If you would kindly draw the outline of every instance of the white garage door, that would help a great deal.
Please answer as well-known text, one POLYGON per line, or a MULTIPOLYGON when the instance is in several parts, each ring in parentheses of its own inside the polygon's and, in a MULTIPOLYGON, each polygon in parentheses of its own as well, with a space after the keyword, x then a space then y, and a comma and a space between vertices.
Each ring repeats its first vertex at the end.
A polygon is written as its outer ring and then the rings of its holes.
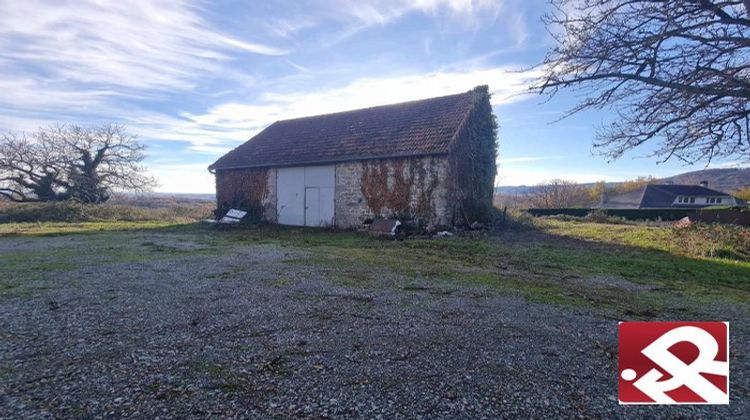
POLYGON ((335 166, 311 166, 305 167, 279 168, 277 178, 277 184, 279 220, 279 224, 302 226, 328 226, 333 224, 334 214, 334 190, 335 166))

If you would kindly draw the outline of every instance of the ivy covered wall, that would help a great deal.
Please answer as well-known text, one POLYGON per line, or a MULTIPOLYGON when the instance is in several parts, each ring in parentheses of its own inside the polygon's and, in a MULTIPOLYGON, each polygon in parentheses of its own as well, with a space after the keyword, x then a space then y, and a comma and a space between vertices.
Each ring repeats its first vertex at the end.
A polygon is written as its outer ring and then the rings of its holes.
POLYGON ((492 200, 494 192, 494 183, 497 172, 496 160, 497 156, 497 140, 498 124, 492 110, 488 86, 481 86, 472 90, 474 105, 461 126, 452 146, 450 155, 451 202, 455 207, 453 224, 465 224, 477 221, 489 221, 492 214, 492 200))
POLYGON ((335 206, 337 227, 348 228, 359 227, 366 219, 383 218, 395 218, 419 221, 424 227, 449 225, 451 219, 446 177, 448 172, 448 162, 445 156, 387 159, 349 162, 336 164, 336 201, 335 206))
POLYGON ((256 221, 276 221, 276 199, 275 195, 276 189, 276 170, 267 168, 251 169, 220 170, 216 172, 217 211, 218 215, 224 215, 231 207, 247 211, 249 220, 256 221))

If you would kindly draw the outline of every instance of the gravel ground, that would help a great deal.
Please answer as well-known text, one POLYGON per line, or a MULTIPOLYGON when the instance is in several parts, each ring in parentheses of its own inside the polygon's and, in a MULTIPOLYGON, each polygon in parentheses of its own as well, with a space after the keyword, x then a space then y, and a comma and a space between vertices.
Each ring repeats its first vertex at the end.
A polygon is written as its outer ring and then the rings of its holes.
MULTIPOLYGON (((583 309, 534 303, 491 289, 423 279, 408 279, 386 271, 377 274, 378 284, 355 288, 331 279, 332 268, 304 263, 305 252, 270 246, 238 245, 226 256, 195 255, 158 260, 108 264, 55 274, 34 281, 44 292, 0 298, 0 417, 148 417, 173 418, 219 416, 239 417, 390 418, 546 418, 741 417, 749 411, 746 327, 732 330, 731 405, 722 407, 621 407, 616 400, 616 320, 603 318, 583 309)), ((0 251, 64 248, 83 258, 91 251, 86 237, 0 240, 0 251)), ((190 249, 195 244, 174 238, 168 245, 190 249)), ((153 241, 162 246, 168 235, 153 241)))

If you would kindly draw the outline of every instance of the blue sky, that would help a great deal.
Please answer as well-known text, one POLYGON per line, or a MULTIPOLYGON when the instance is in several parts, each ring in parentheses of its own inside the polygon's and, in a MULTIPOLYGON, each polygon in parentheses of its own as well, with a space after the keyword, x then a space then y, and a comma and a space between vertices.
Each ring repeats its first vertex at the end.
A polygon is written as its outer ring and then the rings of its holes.
MULTIPOLYGON (((539 20, 546 6, 543 0, 348 0, 244 1, 138 0, 128 1, 0 0, 0 130, 32 131, 38 126, 58 122, 92 123, 114 122, 123 124, 149 146, 147 165, 160 182, 160 192, 213 192, 213 178, 206 170, 209 163, 276 120, 462 92, 480 84, 489 84, 501 129, 498 185, 534 184, 557 177, 575 181, 622 180, 642 175, 664 176, 696 168, 673 162, 659 165, 646 147, 612 163, 591 153, 594 128, 611 117, 607 111, 583 113, 556 123, 561 113, 575 103, 575 98, 566 93, 545 104, 541 97, 523 94, 538 71, 530 68, 542 59, 551 42, 539 20)), ((734 166, 735 162, 716 162, 713 166, 734 166)))

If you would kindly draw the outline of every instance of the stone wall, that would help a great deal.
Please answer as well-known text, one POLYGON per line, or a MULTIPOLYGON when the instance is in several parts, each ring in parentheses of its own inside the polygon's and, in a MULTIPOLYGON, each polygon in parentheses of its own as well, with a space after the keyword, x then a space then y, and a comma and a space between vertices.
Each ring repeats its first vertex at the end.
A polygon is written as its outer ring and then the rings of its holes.
POLYGON ((225 212, 230 208, 237 208, 250 212, 248 217, 273 222, 277 221, 276 202, 276 169, 260 168, 254 169, 247 169, 220 170, 216 172, 216 187, 217 207, 221 212, 225 212))
MULTIPOLYGON (((360 161, 341 163, 335 166, 335 225, 339 228, 356 228, 361 226, 365 220, 379 217, 386 218, 396 216, 403 219, 418 219, 426 228, 448 225, 452 222, 453 210, 449 198, 449 162, 447 156, 360 161), (373 198, 380 198, 383 205, 376 205, 373 198), (364 187, 366 183, 370 189, 364 187)), ((218 209, 225 211, 232 207, 249 211, 252 217, 257 217, 270 222, 277 222, 277 168, 217 170, 216 179, 218 209)))
POLYGON ((335 210, 336 226, 340 228, 355 228, 361 226, 365 220, 380 217, 386 218, 396 215, 401 218, 418 219, 424 224, 432 227, 449 224, 452 218, 452 207, 449 203, 447 178, 449 170, 448 158, 444 157, 430 157, 361 161, 336 164, 336 175, 335 210), (399 197, 398 189, 403 190, 407 195, 399 197), (401 177, 397 176, 397 171, 401 171, 401 177))
POLYGON ((268 193, 266 199, 263 204, 264 206, 264 220, 275 224, 278 220, 277 203, 277 174, 278 170, 275 168, 268 168, 268 177, 267 181, 268 193))

